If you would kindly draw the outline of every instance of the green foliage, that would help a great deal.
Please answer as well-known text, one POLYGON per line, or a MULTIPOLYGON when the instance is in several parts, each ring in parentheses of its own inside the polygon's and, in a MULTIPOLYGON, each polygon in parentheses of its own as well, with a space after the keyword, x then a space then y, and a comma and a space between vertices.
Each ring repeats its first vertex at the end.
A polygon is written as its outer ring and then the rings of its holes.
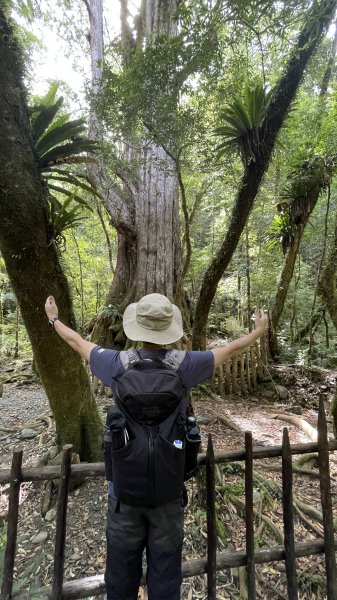
POLYGON ((307 216, 310 212, 312 207, 312 203, 317 198, 317 194, 328 186, 330 181, 332 165, 330 161, 326 161, 320 154, 315 154, 301 162, 291 175, 285 185, 280 196, 280 201, 277 205, 278 213, 274 218, 273 224, 270 230, 270 238, 269 247, 273 248, 277 242, 281 243, 282 249, 284 255, 293 242, 296 228, 299 224, 305 222, 307 216))
POLYGON ((49 200, 51 227, 50 241, 58 243, 64 243, 63 231, 76 227, 83 217, 83 209, 93 210, 83 196, 83 192, 100 198, 100 196, 86 180, 86 175, 76 169, 75 165, 92 161, 91 155, 97 148, 97 143, 87 138, 86 133, 85 118, 70 120, 70 114, 59 114, 63 103, 63 98, 56 99, 59 86, 59 82, 54 82, 44 97, 37 99, 35 104, 31 110, 31 123, 33 140, 42 176, 46 182, 50 193, 49 200), (51 191, 66 197, 62 203, 51 191), (69 164, 74 166, 66 168, 69 164))
MULTIPOLYGON (((54 240, 58 243, 62 242, 65 243, 64 232, 68 229, 74 229, 83 219, 83 207, 91 211, 92 209, 87 202, 74 194, 69 192, 68 198, 62 203, 55 197, 51 195, 50 202, 50 216, 53 229, 52 240, 54 240)), ((58 188, 51 186, 54 190, 58 191, 58 188)))
POLYGON ((217 159, 221 158, 226 152, 228 148, 233 148, 239 152, 244 164, 248 164, 256 159, 255 155, 258 150, 259 144, 264 142, 260 139, 259 132, 259 128, 266 114, 271 97, 271 91, 267 91, 264 85, 260 82, 251 85, 247 82, 242 96, 236 96, 221 115, 221 119, 225 124, 215 128, 214 134, 224 140, 217 147, 217 159))

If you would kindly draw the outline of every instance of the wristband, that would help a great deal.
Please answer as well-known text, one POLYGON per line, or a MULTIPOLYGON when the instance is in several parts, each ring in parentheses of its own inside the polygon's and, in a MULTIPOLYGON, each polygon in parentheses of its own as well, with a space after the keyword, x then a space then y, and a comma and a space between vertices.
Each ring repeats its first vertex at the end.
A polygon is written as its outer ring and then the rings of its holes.
POLYGON ((59 320, 59 317, 56 316, 48 320, 50 326, 53 327, 54 327, 54 325, 55 321, 59 320))

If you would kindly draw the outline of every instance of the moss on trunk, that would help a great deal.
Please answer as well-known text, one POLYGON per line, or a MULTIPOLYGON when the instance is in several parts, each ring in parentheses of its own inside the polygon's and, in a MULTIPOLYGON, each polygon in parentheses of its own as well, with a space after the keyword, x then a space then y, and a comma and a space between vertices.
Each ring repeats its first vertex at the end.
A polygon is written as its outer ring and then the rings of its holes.
POLYGON ((0 160, 2 167, 0 190, 0 249, 5 261, 7 271, 19 304, 23 320, 32 344, 36 364, 54 415, 60 444, 72 443, 76 452, 80 454, 82 460, 96 460, 100 455, 101 423, 88 378, 80 357, 69 348, 57 335, 55 331, 49 329, 44 307, 46 297, 51 294, 57 299, 60 311, 60 318, 67 324, 74 328, 75 322, 68 285, 60 264, 58 249, 49 241, 48 205, 33 149, 29 124, 25 90, 22 83, 22 60, 13 31, 4 14, 0 9, 0 77, 1 83, 0 106, 0 127, 1 131, 0 160))

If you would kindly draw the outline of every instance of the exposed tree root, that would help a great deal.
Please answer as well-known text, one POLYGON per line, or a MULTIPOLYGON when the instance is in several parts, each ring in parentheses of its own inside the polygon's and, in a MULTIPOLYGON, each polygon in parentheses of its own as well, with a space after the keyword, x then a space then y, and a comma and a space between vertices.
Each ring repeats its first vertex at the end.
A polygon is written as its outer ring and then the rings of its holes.
POLYGON ((218 421, 224 425, 228 428, 236 432, 241 433, 241 429, 234 424, 230 419, 228 416, 228 418, 221 415, 214 409, 212 409, 208 407, 207 411, 211 413, 216 419, 218 421))
MULTIPOLYGON (((318 472, 307 469, 302 469, 293 464, 292 469, 293 473, 301 475, 305 475, 310 477, 313 478, 319 478, 319 474, 318 472)), ((281 465, 261 465, 257 468, 264 470, 272 471, 276 472, 280 472, 283 470, 282 469, 281 465)))
MULTIPOLYGON (((279 527, 265 514, 259 514, 259 512, 255 507, 253 510, 254 514, 259 516, 261 520, 263 520, 270 530, 278 543, 283 544, 284 540, 283 534, 279 527)), ((229 498, 234 506, 243 514, 245 509, 245 503, 239 498, 233 494, 229 494, 229 498)))
POLYGON ((310 521, 300 509, 295 501, 294 506, 294 508, 299 517, 303 522, 306 526, 309 529, 315 533, 320 538, 324 537, 323 536, 323 528, 316 525, 310 521))
POLYGON ((296 461, 292 464, 294 464, 298 467, 301 467, 305 465, 310 469, 317 465, 318 461, 318 454, 316 453, 311 453, 302 456, 296 459, 296 461))
POLYGON ((294 425, 298 427, 304 431, 310 440, 316 442, 317 440, 317 429, 313 427, 305 420, 301 418, 294 415, 289 415, 277 414, 270 417, 273 419, 278 419, 289 423, 294 425))

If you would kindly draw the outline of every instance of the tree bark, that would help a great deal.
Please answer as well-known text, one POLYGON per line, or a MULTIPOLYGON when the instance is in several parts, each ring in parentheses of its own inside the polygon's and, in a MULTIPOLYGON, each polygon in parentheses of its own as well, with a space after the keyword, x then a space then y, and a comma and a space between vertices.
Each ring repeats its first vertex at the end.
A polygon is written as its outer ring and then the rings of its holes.
POLYGON ((1 130, 0 161, 2 168, 0 187, 0 249, 3 256, 8 274, 20 307, 21 314, 31 342, 37 367, 55 418, 59 444, 71 443, 83 460, 94 460, 100 456, 101 423, 88 378, 80 357, 67 346, 48 325, 44 310, 45 298, 52 293, 57 300, 62 321, 75 328, 75 322, 68 285, 60 264, 59 252, 49 238, 48 208, 45 188, 41 180, 33 150, 26 103, 26 95, 22 82, 23 62, 11 27, 6 19, 4 12, 0 9, 0 79, 1 83, 0 98, 0 126, 1 130))
POLYGON ((222 245, 206 271, 202 283, 196 307, 193 332, 193 349, 205 348, 206 328, 208 315, 216 292, 217 286, 234 253, 257 194, 262 178, 268 167, 277 135, 282 125, 297 90, 307 64, 319 42, 323 31, 329 24, 334 14, 336 7, 336 1, 330 0, 324 0, 319 4, 315 1, 308 12, 305 24, 300 34, 296 45, 289 60, 285 73, 276 86, 275 93, 259 131, 259 144, 255 142, 255 162, 251 161, 245 168, 234 204, 228 230, 222 245))
POLYGON ((332 323, 337 330, 337 287, 336 283, 337 277, 337 219, 336 221, 332 244, 318 284, 318 292, 322 299, 329 313, 332 323))
MULTIPOLYGON (((179 191, 177 171, 175 161, 162 147, 155 144, 144 127, 142 141, 125 145, 125 159, 140 164, 139 171, 134 173, 132 179, 123 173, 117 173, 123 183, 118 192, 116 186, 104 188, 103 179, 96 170, 94 175, 97 185, 105 195, 107 209, 118 232, 118 248, 116 269, 112 284, 106 298, 106 305, 112 308, 111 314, 104 309, 98 320, 92 338, 104 346, 116 346, 116 337, 122 340, 121 332, 116 325, 116 310, 120 315, 128 304, 146 294, 155 292, 164 294, 173 300, 181 266, 181 256, 178 213, 179 191), (128 202, 122 201, 122 194, 127 194, 128 202), (123 218, 120 218, 120 205, 123 205, 123 218)), ((127 1, 123 0, 121 4, 122 44, 127 65, 135 44, 151 43, 160 34, 176 35, 177 27, 174 17, 177 6, 177 1, 162 2, 158 0, 143 1, 139 19, 137 42, 133 39, 127 20, 127 1)), ((102 10, 101 0, 87 0, 86 4, 90 6, 90 42, 92 57, 92 65, 103 62, 103 51, 101 17, 93 19, 93 15, 102 10), (100 27, 101 35, 93 32, 95 27, 100 27)), ((99 75, 96 69, 93 73, 93 81, 97 82, 99 75)), ((98 129, 96 116, 92 121, 98 129)))

